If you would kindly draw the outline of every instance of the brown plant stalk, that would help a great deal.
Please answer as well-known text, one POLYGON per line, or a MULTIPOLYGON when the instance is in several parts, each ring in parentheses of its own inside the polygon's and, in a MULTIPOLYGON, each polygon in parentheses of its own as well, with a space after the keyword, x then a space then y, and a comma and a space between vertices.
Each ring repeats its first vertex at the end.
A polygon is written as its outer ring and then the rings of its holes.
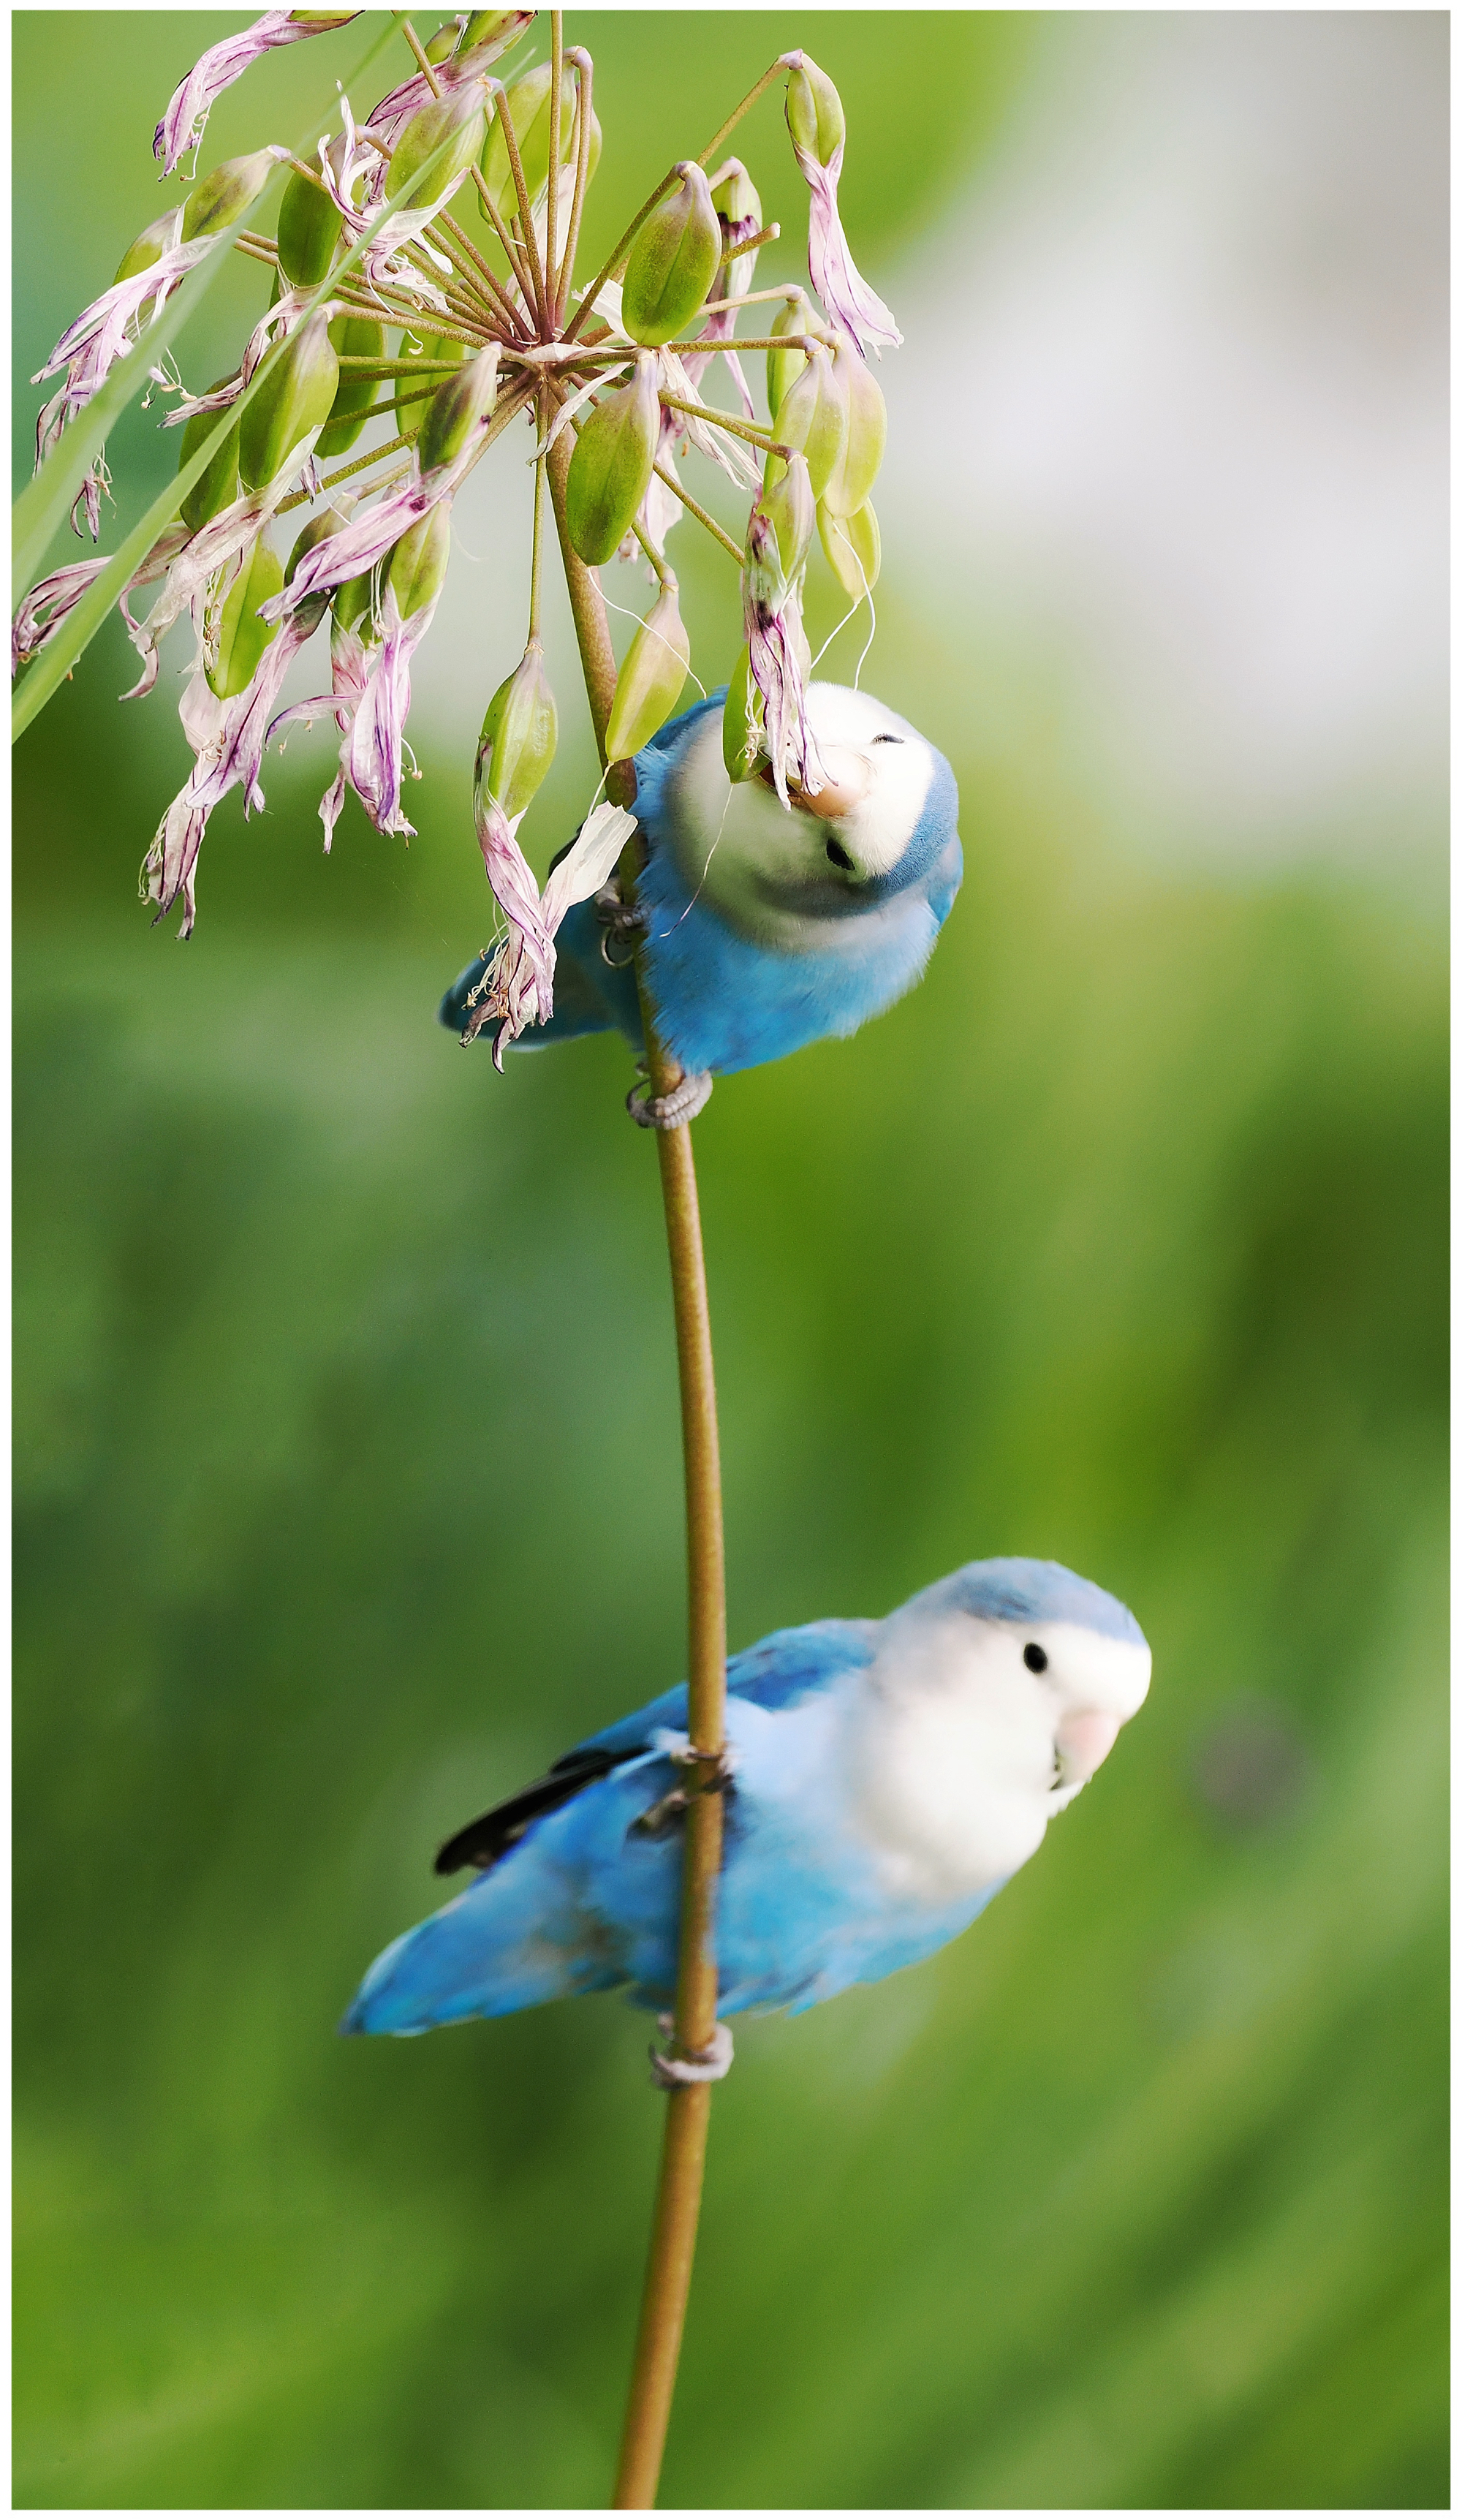
MULTIPOLYGON (((688 1774, 673 2046, 678 2056, 692 2056, 710 2045, 716 2026, 715 1899, 722 1859, 723 1799, 716 1787, 725 1741, 726 1642, 724 1533, 712 1345, 693 1155, 688 1124, 656 1133, 677 1337, 686 1482, 690 1743, 705 1755, 688 1774)), ((689 2291, 713 2087, 692 2083, 668 2094, 656 2203, 613 2504, 617 2509, 654 2507, 689 2291)), ((548 473, 584 676, 601 760, 617 676, 598 579, 575 553, 566 528, 565 494, 570 449, 566 431, 548 453, 548 473)), ((659 1040, 642 959, 637 973, 652 1093, 663 1097, 679 1085, 683 1071, 659 1040)), ((627 762, 608 771, 607 789, 614 802, 634 804, 634 770, 627 762)))

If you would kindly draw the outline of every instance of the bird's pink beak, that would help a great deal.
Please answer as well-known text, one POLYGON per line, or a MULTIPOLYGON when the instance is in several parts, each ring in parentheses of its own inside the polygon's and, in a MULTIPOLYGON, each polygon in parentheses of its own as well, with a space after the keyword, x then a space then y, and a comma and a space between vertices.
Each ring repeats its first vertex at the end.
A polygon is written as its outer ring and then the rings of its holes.
POLYGON ((1121 1719, 1107 1713, 1090 1710, 1065 1716, 1056 1731, 1055 1744, 1061 1763, 1061 1781, 1063 1786, 1085 1783, 1095 1772, 1113 1747, 1121 1728, 1121 1719))
MULTIPOLYGON (((822 750, 823 784, 815 794, 803 788, 794 781, 788 783, 788 795, 793 806, 825 820, 836 820, 855 810, 868 796, 873 785, 873 770, 865 756, 845 746, 829 746, 822 750)), ((768 785, 772 784, 770 767, 760 774, 768 785)))

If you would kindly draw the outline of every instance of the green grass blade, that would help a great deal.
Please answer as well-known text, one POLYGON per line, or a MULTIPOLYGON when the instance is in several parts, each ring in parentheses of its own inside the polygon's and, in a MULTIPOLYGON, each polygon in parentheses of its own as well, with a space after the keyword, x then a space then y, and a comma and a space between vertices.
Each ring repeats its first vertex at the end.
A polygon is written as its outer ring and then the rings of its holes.
MULTIPOLYGON (((53 537, 72 506, 91 462, 132 398, 145 382, 151 366, 210 291, 227 262, 227 249, 257 208, 255 202, 216 240, 214 249, 182 282, 154 323, 113 366, 100 391, 66 428, 45 462, 16 500, 12 510, 13 602, 18 602, 37 577, 53 537)), ((378 37, 352 76, 359 80, 395 30, 397 12, 390 26, 378 37)))
MULTIPOLYGON (((84 652, 145 556, 215 454, 239 417, 266 379, 263 361, 250 383, 227 409, 194 456, 150 508, 53 640, 27 668, 13 704, 13 743, 33 720, 84 652)), ((335 266, 312 295, 299 320, 303 324, 329 298, 342 277, 354 267, 393 212, 406 204, 456 143, 450 133, 391 201, 387 201, 354 248, 335 266)))

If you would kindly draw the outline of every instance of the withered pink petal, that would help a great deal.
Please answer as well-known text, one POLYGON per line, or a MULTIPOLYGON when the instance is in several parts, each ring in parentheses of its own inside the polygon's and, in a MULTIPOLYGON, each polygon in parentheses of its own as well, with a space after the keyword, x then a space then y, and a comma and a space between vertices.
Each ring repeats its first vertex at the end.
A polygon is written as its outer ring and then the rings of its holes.
POLYGON ((154 156, 162 161, 162 175, 171 175, 180 158, 200 141, 213 103, 263 52, 332 30, 349 22, 358 12, 296 18, 291 12, 276 10, 265 13, 249 27, 207 49, 174 92, 154 135, 154 156))

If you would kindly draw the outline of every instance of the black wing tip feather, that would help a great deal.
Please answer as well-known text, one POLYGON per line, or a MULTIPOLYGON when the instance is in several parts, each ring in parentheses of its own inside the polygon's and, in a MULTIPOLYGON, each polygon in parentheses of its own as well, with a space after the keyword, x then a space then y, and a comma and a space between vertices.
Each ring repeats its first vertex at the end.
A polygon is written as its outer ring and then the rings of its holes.
POLYGON ((593 1750, 570 1752, 546 1775, 464 1826, 439 1848, 432 1867, 436 1875, 449 1875, 470 1866, 481 1871, 489 1869, 516 1844, 534 1820, 562 1805, 634 1753, 593 1750))

